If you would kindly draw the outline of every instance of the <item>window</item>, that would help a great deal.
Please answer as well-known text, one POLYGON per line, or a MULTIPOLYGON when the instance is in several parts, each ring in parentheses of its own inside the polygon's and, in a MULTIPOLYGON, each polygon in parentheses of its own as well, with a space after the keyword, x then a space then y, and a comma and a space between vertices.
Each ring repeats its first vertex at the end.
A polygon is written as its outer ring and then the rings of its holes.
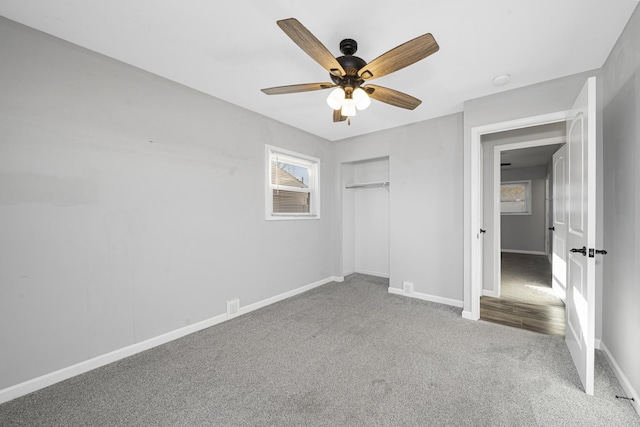
POLYGON ((316 219, 320 217, 319 179, 319 159, 271 146, 266 145, 266 219, 270 220, 289 219, 316 219))
POLYGON ((501 210, 501 214, 518 215, 531 215, 531 201, 530 203, 531 193, 530 189, 531 185, 531 181, 514 181, 512 182, 505 182, 501 183, 500 200, 501 210))

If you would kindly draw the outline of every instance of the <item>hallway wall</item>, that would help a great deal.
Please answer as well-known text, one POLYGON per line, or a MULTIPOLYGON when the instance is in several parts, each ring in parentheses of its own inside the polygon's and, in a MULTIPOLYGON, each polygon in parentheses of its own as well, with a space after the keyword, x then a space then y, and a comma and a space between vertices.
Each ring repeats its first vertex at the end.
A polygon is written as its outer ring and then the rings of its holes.
POLYGON ((501 182, 531 180, 531 215, 501 215, 501 251, 509 251, 535 253, 545 253, 546 215, 546 206, 545 202, 546 192, 546 167, 541 166, 537 167, 508 169, 501 172, 501 182))

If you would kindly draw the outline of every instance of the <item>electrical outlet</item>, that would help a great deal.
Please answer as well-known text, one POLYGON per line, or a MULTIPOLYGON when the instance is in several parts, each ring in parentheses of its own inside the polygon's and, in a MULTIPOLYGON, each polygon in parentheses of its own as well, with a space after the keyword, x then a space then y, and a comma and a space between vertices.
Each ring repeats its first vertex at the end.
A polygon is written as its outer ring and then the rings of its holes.
POLYGON ((405 294, 411 294, 413 293, 414 285, 413 283, 404 281, 406 282, 403 282, 403 290, 405 294))
POLYGON ((227 315, 231 316, 237 314, 239 310, 240 305, 239 303, 239 299, 235 299, 226 302, 227 308, 227 315))

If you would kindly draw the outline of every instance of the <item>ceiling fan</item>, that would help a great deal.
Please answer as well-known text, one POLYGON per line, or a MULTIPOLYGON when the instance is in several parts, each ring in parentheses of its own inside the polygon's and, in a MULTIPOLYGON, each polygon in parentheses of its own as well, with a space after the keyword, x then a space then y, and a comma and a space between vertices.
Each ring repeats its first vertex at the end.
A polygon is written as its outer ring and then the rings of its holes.
POLYGON ((335 88, 326 100, 333 111, 333 122, 341 122, 356 115, 356 110, 363 110, 369 106, 371 98, 397 107, 413 110, 420 104, 421 100, 395 90, 371 84, 362 85, 370 80, 387 75, 417 62, 438 51, 439 47, 430 32, 398 46, 385 53, 368 63, 353 54, 357 51, 357 42, 352 39, 345 39, 340 42, 340 50, 344 55, 336 58, 310 31, 294 18, 277 21, 278 26, 304 51, 330 73, 331 82, 309 83, 275 87, 262 89, 264 93, 269 95, 294 93, 335 88))

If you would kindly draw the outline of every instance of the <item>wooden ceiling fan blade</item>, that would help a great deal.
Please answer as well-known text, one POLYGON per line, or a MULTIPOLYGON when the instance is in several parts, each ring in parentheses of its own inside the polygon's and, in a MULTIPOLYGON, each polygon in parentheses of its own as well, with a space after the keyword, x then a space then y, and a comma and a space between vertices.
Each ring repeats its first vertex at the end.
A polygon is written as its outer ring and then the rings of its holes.
POLYGON ((335 109, 337 110, 333 110, 333 122, 338 122, 345 121, 347 118, 347 116, 342 116, 341 111, 341 109, 335 109))
POLYGON ((372 61, 358 71, 358 75, 364 80, 369 80, 386 75, 406 67, 425 58, 439 50, 439 46, 432 35, 428 33, 407 42, 383 54, 372 61))
POLYGON ((277 21, 277 25, 304 51, 330 73, 339 77, 345 75, 344 69, 331 53, 314 35, 295 18, 291 18, 277 21))
POLYGON ((416 98, 398 91, 380 86, 368 84, 363 88, 368 94, 372 98, 377 100, 394 106, 411 110, 415 109, 422 101, 416 98))
POLYGON ((261 89, 261 91, 268 95, 285 94, 304 92, 311 91, 327 89, 336 86, 334 83, 326 82, 316 83, 300 84, 276 87, 261 89))

